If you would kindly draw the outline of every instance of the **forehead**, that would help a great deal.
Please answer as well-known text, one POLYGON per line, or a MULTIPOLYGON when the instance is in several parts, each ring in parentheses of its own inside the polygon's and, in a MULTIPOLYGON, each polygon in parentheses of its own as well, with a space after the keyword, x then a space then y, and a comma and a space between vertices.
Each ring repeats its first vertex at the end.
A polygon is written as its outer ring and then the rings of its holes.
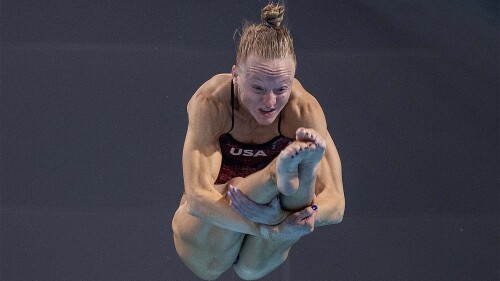
POLYGON ((253 79, 293 79, 295 72, 295 64, 293 59, 289 56, 282 58, 276 58, 270 59, 253 56, 249 56, 243 66, 245 78, 253 79))

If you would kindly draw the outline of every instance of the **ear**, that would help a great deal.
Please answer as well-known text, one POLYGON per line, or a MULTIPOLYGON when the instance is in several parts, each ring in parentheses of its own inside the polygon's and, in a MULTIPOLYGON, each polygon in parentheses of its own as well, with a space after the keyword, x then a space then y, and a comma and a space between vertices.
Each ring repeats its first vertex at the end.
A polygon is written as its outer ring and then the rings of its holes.
POLYGON ((237 84, 238 71, 237 68, 239 68, 235 65, 233 65, 232 68, 231 72, 232 76, 233 84, 237 84))

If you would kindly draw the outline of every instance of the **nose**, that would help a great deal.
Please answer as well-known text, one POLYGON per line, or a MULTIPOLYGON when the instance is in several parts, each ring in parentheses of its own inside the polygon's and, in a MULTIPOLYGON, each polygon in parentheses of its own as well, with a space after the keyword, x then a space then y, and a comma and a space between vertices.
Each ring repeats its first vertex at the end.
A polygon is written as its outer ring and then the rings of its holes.
POLYGON ((276 98, 275 94, 271 91, 268 92, 263 95, 263 96, 262 100, 264 104, 267 108, 269 108, 273 107, 276 103, 276 98))

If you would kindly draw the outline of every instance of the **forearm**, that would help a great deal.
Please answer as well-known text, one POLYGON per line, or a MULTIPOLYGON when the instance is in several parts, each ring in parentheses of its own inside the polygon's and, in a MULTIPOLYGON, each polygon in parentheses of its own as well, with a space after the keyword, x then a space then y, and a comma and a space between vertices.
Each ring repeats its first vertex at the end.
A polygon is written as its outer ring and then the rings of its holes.
POLYGON ((198 195, 188 197, 187 205, 189 214, 199 218, 218 227, 236 232, 248 234, 264 238, 269 238, 269 234, 268 227, 245 219, 238 214, 229 206, 229 202, 227 198, 214 190, 212 191, 203 191, 198 193, 198 195))

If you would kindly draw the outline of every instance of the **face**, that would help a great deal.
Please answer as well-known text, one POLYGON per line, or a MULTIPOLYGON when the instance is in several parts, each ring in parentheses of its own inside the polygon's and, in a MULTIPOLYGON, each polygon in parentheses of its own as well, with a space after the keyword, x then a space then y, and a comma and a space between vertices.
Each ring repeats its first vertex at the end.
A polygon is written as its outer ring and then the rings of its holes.
POLYGON ((281 59, 265 59, 253 56, 249 56, 244 64, 237 66, 233 66, 233 81, 238 90, 238 98, 243 106, 254 118, 260 125, 268 125, 272 123, 286 104, 290 96, 295 70, 295 64, 292 58, 288 57, 281 59))

